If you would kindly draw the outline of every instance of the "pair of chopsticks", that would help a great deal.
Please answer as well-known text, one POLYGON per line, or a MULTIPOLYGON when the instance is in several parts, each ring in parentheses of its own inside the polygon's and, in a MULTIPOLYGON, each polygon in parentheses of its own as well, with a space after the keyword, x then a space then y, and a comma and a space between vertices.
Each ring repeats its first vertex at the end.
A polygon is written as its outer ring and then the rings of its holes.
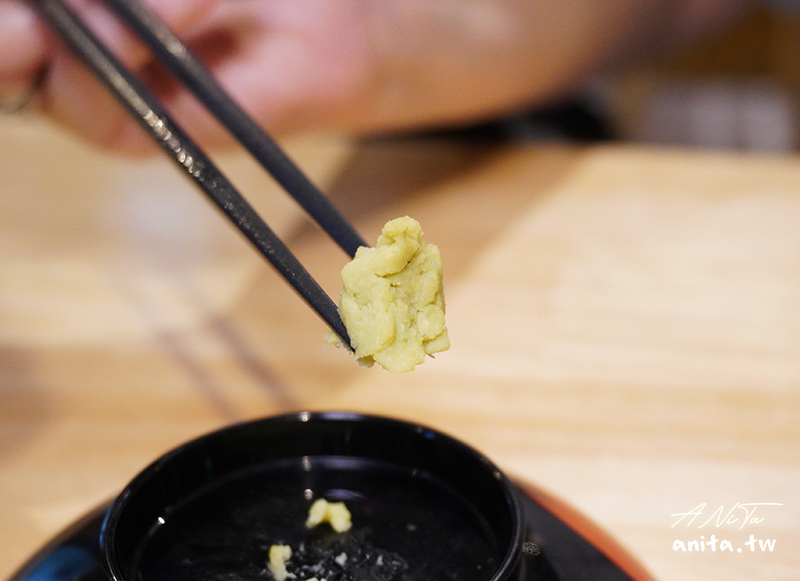
MULTIPOLYGON (((146 86, 111 53, 96 36, 62 0, 27 0, 78 57, 101 81, 162 149, 228 218, 342 340, 344 345, 350 347, 350 340, 335 304, 297 259, 224 175, 170 116, 146 86)), ((244 112, 218 84, 204 65, 149 9, 137 0, 104 0, 105 4, 202 103, 241 144, 338 244, 352 258, 358 247, 367 245, 353 227, 265 132, 244 112)))

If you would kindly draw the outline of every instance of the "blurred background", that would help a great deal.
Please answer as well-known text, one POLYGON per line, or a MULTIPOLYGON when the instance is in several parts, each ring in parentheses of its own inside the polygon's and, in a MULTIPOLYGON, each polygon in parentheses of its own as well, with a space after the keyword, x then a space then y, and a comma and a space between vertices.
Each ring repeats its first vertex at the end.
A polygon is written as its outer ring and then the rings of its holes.
POLYGON ((517 137, 575 140, 621 139, 656 144, 771 152, 794 152, 800 144, 800 116, 797 111, 800 100, 800 3, 789 0, 758 3, 742 20, 700 43, 664 58, 627 70, 623 73, 590 82, 583 93, 512 119, 471 130, 517 137))
POLYGON ((650 142, 765 151, 794 151, 798 145, 798 100, 800 96, 800 13, 797 2, 778 2, 758 7, 740 23, 699 45, 645 69, 634 71, 612 83, 618 85, 620 96, 604 98, 600 90, 600 105, 606 108, 613 128, 622 137, 650 142))

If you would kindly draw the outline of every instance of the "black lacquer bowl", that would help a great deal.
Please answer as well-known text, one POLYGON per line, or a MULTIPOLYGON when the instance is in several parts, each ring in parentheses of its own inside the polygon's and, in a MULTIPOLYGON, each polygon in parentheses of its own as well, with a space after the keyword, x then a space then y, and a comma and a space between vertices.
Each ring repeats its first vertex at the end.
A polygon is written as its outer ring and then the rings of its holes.
POLYGON ((98 508, 42 549, 9 581, 245 581, 275 578, 267 565, 272 544, 292 547, 288 568, 301 581, 314 577, 331 581, 427 581, 646 580, 649 575, 596 527, 552 497, 532 487, 511 482, 492 462, 471 447, 433 429, 393 419, 340 412, 301 413, 234 425, 189 442, 162 457, 140 473, 110 505, 98 508), (304 525, 309 505, 318 498, 344 502, 352 514, 352 529, 338 534, 326 524, 309 529, 304 525))

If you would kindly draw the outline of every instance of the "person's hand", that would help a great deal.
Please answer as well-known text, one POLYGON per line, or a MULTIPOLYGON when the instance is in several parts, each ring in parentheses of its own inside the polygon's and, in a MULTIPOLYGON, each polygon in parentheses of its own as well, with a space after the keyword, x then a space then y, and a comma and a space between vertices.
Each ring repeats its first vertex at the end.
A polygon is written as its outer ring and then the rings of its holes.
MULTIPOLYGON (((324 130, 365 133, 457 123, 507 113, 564 92, 593 73, 629 54, 692 35, 744 0, 576 0, 569 2, 530 0, 147 0, 168 25, 205 61, 222 85, 270 133, 277 136, 324 130)), ((0 0, 0 95, 31 84, 39 70, 47 71, 35 106, 55 120, 103 146, 131 153, 151 149, 146 137, 88 72, 45 30, 22 0, 0 0)), ((226 135, 183 88, 178 86, 96 0, 70 1, 117 54, 152 87, 179 122, 206 147, 226 143, 226 135)))
MULTIPOLYGON (((37 92, 31 105, 63 125, 98 144, 123 151, 133 152, 150 148, 143 133, 129 120, 123 110, 92 75, 58 42, 28 4, 22 0, 0 0, 0 102, 11 103, 26 98, 26 93, 35 88, 37 92)), ((76 0, 70 3, 98 35, 129 67, 147 76, 152 63, 148 53, 99 2, 76 0)), ((196 29, 213 7, 213 0, 182 0, 174 2, 154 2, 161 17, 178 33, 196 29)))
MULTIPOLYGON (((540 61, 528 56, 537 43, 530 41, 526 0, 375 0, 367 1, 315 0, 173 0, 169 2, 150 1, 154 10, 191 46, 238 102, 271 133, 281 135, 323 129, 365 132, 443 123, 519 105, 519 85, 530 85, 543 74, 518 61, 540 61)), ((0 0, 0 94, 33 84, 36 73, 46 66, 46 79, 35 105, 50 117, 104 147, 131 152, 150 148, 146 137, 89 73, 50 35, 22 0, 0 0)), ((182 87, 177 86, 99 2, 73 0, 77 10, 117 55, 152 87, 178 121, 187 119, 192 134, 212 144, 225 143, 226 135, 182 87)))

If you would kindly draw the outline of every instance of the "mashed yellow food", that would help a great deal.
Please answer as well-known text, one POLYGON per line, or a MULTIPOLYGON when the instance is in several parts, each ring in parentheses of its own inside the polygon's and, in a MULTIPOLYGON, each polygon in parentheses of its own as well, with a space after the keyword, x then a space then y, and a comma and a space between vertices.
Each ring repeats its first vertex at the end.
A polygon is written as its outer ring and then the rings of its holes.
POLYGON ((312 528, 324 522, 329 523, 333 530, 340 533, 348 531, 352 527, 351 515, 344 502, 329 502, 323 498, 319 498, 310 507, 306 522, 306 528, 312 528))
POLYGON ((276 581, 285 581, 289 576, 286 566, 287 561, 291 559, 292 553, 291 547, 284 545, 272 545, 269 550, 269 555, 268 568, 276 581))
POLYGON ((343 290, 340 297, 339 310, 359 362, 366 366, 376 363, 393 372, 410 371, 423 362, 426 355, 448 350, 450 344, 445 321, 445 304, 442 281, 442 263, 438 247, 423 242, 421 225, 415 220, 407 216, 387 222, 374 248, 360 247, 352 261, 342 269, 343 290))

